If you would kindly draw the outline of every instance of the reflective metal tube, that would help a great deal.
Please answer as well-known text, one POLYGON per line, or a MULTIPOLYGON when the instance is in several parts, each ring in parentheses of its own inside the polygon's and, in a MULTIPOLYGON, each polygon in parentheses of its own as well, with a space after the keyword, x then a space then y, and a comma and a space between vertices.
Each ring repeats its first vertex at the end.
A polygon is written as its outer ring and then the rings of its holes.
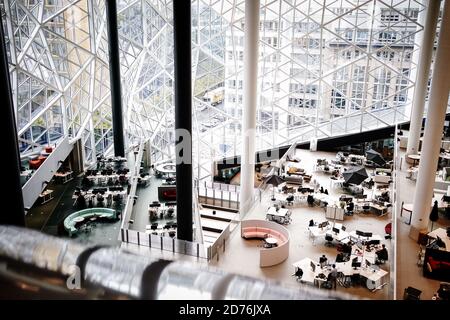
POLYGON ((132 299, 177 299, 204 300, 215 299, 264 300, 287 299, 313 300, 352 298, 346 295, 337 297, 334 292, 302 286, 298 288, 287 287, 272 281, 267 281, 229 273, 202 265, 180 261, 170 261, 141 256, 116 248, 111 248, 81 245, 73 240, 68 240, 46 235, 36 231, 12 226, 0 226, 0 260, 18 262, 26 266, 36 267, 42 270, 55 272, 64 277, 74 277, 74 270, 79 269, 83 286, 83 290, 92 291, 99 289, 132 299))

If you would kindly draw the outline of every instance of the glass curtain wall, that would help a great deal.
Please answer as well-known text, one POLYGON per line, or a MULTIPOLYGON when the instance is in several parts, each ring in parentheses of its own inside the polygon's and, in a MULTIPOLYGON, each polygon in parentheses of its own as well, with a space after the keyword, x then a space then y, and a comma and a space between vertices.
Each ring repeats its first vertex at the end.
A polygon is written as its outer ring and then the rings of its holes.
MULTIPOLYGON (((424 29, 420 18, 425 8, 421 1, 409 0, 321 0, 261 0, 257 122, 257 151, 283 145, 378 128, 409 120, 419 46, 419 33, 424 29)), ((104 0, 11 1, 1 0, 3 22, 9 42, 9 50, 21 150, 24 154, 37 145, 44 145, 65 135, 83 139, 87 159, 94 160, 95 154, 107 151, 112 145, 107 41, 104 0)), ((192 5, 192 47, 193 115, 193 127, 194 175, 201 180, 210 177, 214 159, 241 154, 241 125, 243 97, 244 0, 193 0, 192 5)), ((174 103, 172 2, 160 0, 118 0, 118 16, 126 128, 130 143, 150 138, 153 162, 174 157, 174 103)))

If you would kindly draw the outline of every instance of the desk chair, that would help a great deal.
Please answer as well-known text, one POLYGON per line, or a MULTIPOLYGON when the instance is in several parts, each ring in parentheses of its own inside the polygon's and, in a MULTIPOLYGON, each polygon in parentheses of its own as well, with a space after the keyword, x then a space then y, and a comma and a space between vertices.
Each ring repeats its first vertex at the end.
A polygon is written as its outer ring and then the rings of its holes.
POLYGON ((293 205, 294 197, 295 196, 291 195, 286 198, 287 205, 291 206, 293 205))
POLYGON ((422 292, 422 291, 412 287, 407 287, 406 289, 405 287, 404 293, 403 300, 420 300, 420 296, 422 292))
POLYGON ((362 206, 362 212, 365 214, 370 213, 370 205, 366 204, 362 206))
POLYGON ((303 274, 303 272, 301 268, 297 268, 297 269, 293 275, 291 276, 295 276, 297 281, 301 281, 303 274))
POLYGON ((328 234, 326 234, 325 237, 326 242, 325 244, 326 246, 330 246, 330 247, 334 246, 332 242, 333 240, 333 239, 332 235, 328 234))

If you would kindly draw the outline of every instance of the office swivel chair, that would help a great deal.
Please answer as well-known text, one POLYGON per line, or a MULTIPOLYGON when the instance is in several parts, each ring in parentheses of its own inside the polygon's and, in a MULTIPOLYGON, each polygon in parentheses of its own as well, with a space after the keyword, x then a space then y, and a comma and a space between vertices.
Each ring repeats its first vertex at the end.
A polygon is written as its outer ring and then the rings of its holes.
POLYGON ((422 291, 412 287, 407 287, 409 288, 405 288, 404 293, 403 300, 420 300, 420 296, 422 292, 422 291))
POLYGON ((301 268, 297 268, 296 272, 292 275, 295 276, 297 281, 301 281, 303 274, 303 272, 301 268))
POLYGON ((333 241, 333 237, 329 234, 326 234, 325 237, 326 242, 325 245, 328 246, 333 246, 332 241, 333 241))
POLYGON ((293 206, 294 197, 295 196, 291 195, 286 198, 287 204, 291 206, 292 204, 293 206))

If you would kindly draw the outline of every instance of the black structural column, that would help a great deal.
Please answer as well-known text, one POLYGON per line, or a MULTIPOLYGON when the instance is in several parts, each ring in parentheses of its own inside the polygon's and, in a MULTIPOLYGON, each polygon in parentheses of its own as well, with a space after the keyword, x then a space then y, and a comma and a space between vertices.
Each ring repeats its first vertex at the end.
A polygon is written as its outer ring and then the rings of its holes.
POLYGON ((20 160, 18 146, 18 140, 14 109, 9 72, 8 62, 5 39, 4 36, 3 25, 0 17, 0 80, 2 84, 0 86, 0 92, 4 105, 1 118, 0 125, 3 129, 2 146, 3 144, 3 153, 7 156, 2 159, 6 162, 2 166, 12 173, 11 177, 7 182, 7 188, 4 188, 3 193, 4 199, 7 199, 8 207, 0 212, 0 224, 7 224, 12 225, 25 226, 25 217, 21 183, 20 182, 20 160))
POLYGON ((192 188, 192 118, 191 63, 191 1, 173 1, 174 46, 174 66, 175 88, 175 110, 176 148, 176 188, 177 210, 177 235, 178 239, 189 241, 193 239, 192 188))
POLYGON ((105 1, 106 5, 109 46, 109 66, 110 72, 111 92, 112 114, 113 128, 114 148, 115 156, 120 157, 124 157, 125 155, 123 121, 122 107, 121 86, 119 45, 118 36, 117 11, 116 0, 105 1))

